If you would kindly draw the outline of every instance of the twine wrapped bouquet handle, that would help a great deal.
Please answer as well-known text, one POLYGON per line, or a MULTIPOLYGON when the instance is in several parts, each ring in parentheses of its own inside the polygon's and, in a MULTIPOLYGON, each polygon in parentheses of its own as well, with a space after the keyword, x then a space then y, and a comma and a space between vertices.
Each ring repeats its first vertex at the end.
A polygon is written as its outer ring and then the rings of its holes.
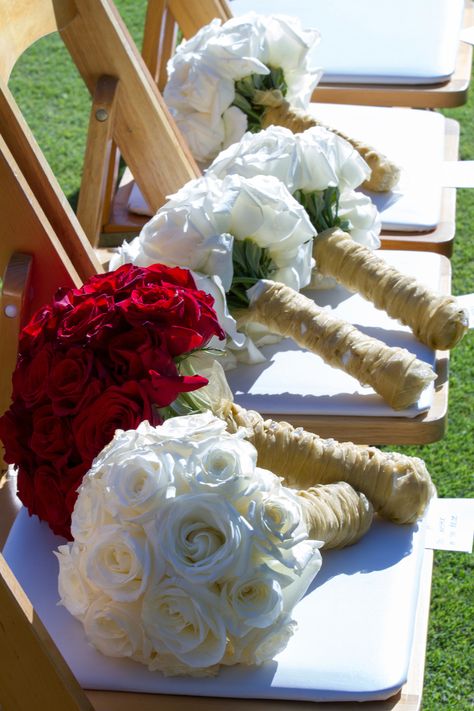
MULTIPOLYGON (((240 427, 246 427, 248 438, 258 451, 258 465, 268 469, 283 477, 285 485, 306 490, 316 495, 312 488, 318 485, 345 482, 366 497, 380 516, 397 524, 407 524, 415 522, 424 512, 435 491, 431 478, 423 460, 394 452, 384 452, 375 448, 323 438, 287 423, 264 419, 258 412, 246 410, 229 401, 223 401, 220 406, 220 415, 226 421, 229 431, 234 432, 240 427)), ((370 513, 360 513, 365 504, 361 498, 358 502, 351 498, 351 532, 366 525, 360 520, 370 513)), ((336 509, 342 505, 339 498, 336 509)))
POLYGON ((239 326, 248 322, 259 323, 267 327, 272 333, 291 338, 299 345, 322 357, 326 363, 351 375, 364 384, 370 385, 394 410, 403 409, 417 402, 422 392, 436 377, 431 367, 405 349, 388 346, 381 341, 364 334, 354 326, 319 307, 310 299, 281 283, 263 280, 256 285, 248 308, 236 314, 239 326))
POLYGON ((319 272, 325 276, 331 276, 348 289, 359 293, 378 308, 384 310, 390 316, 409 326, 419 340, 433 349, 451 349, 461 340, 468 328, 468 315, 465 309, 461 308, 453 296, 436 294, 413 277, 401 274, 397 269, 389 265, 375 252, 353 241, 348 234, 337 228, 320 233, 316 236, 313 243, 313 254, 319 272))

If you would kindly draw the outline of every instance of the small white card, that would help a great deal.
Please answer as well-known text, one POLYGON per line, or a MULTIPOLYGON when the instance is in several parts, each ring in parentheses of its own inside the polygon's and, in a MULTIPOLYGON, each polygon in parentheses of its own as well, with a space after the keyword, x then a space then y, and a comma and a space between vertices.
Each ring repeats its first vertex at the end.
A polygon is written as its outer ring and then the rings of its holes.
POLYGON ((468 313, 469 317, 469 328, 472 329, 474 328, 474 293, 463 295, 455 297, 457 301, 461 307, 466 309, 468 313))
POLYGON ((462 30, 460 36, 461 41, 465 42, 469 44, 474 45, 474 26, 470 27, 469 27, 462 30))
POLYGON ((473 545, 474 527, 474 499, 447 499, 436 499, 431 502, 426 524, 426 532, 425 547, 436 550, 448 550, 471 553, 473 545))

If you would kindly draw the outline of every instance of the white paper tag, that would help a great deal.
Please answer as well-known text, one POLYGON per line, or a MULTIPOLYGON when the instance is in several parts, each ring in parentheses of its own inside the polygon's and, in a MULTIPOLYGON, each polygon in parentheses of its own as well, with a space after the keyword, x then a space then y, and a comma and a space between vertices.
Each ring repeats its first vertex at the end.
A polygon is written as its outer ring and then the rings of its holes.
POLYGON ((463 295, 456 297, 456 300, 462 308, 466 309, 468 313, 469 321, 469 328, 472 329, 474 328, 474 293, 463 295))
POLYGON ((445 161, 441 163, 440 170, 440 180, 442 187, 467 188, 474 188, 474 161, 445 161))
POLYGON ((427 519, 425 547, 437 550, 448 550, 472 553, 474 529, 474 499, 435 499, 430 505, 427 519))
POLYGON ((474 45, 474 25, 473 27, 469 27, 462 30, 460 34, 460 40, 469 44, 474 45))

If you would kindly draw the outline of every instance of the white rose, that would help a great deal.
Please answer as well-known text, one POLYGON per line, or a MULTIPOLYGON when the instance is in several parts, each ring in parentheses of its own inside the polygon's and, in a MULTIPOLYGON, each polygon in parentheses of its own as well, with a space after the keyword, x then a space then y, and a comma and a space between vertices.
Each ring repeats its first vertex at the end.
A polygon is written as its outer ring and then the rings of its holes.
POLYGON ((285 127, 272 126, 267 129, 254 133, 248 132, 237 142, 220 152, 206 171, 206 175, 212 175, 221 179, 230 174, 237 174, 248 179, 258 175, 270 175, 279 179, 291 190, 293 179, 293 173, 295 169, 293 157, 295 150, 295 134, 285 127))
POLYGON ((235 96, 234 83, 231 79, 220 76, 219 72, 208 66, 204 67, 189 60, 190 58, 177 53, 171 64, 171 73, 163 94, 165 100, 169 107, 187 113, 194 111, 212 116, 211 123, 215 124, 233 101, 235 96))
POLYGON ((281 181, 269 176, 258 176, 248 179, 235 175, 229 175, 222 182, 222 197, 214 206, 214 215, 219 229, 230 233, 238 240, 250 238, 261 247, 266 248, 276 267, 287 269, 278 275, 285 279, 285 274, 291 274, 292 285, 299 281, 300 288, 308 283, 313 263, 311 257, 311 245, 315 231, 304 208, 291 196, 281 181))
POLYGON ((83 571, 89 581, 96 587, 115 600, 122 602, 130 602, 138 599, 145 589, 150 574, 151 564, 149 545, 143 530, 139 527, 120 525, 107 525, 98 531, 86 549, 83 560, 83 571))
POLYGON ((61 545, 55 553, 59 563, 58 591, 60 598, 60 604, 64 606, 72 615, 82 620, 88 609, 92 601, 97 594, 81 573, 79 562, 81 555, 80 548, 75 544, 61 545))
MULTIPOLYGON (((142 440, 142 431, 138 428, 135 430, 125 430, 117 429, 112 439, 99 453, 94 459, 90 469, 86 476, 88 480, 100 481, 105 475, 118 453, 129 451, 140 445, 142 440)), ((145 423, 150 426, 146 420, 145 423)))
POLYGON ((79 495, 76 500, 71 520, 71 533, 75 541, 85 543, 93 536, 96 530, 106 523, 111 523, 111 519, 106 510, 104 504, 104 492, 99 470, 97 470, 98 476, 94 477, 93 473, 89 473, 84 477, 83 482, 79 490, 79 495))
POLYGON ((238 663, 250 665, 260 665, 272 659, 286 648, 289 640, 297 628, 297 624, 287 616, 281 619, 269 629, 257 630, 250 631, 246 636, 239 640, 234 640, 233 656, 227 663, 238 663))
POLYGON ((262 36, 261 29, 256 21, 258 17, 254 12, 246 15, 233 18, 223 24, 219 30, 202 45, 199 60, 201 64, 215 67, 221 76, 228 77, 235 81, 251 74, 268 74, 269 70, 261 60, 261 54, 262 36))
POLYGON ((342 190, 347 188, 352 189, 357 187, 369 177, 370 169, 357 151, 346 141, 327 129, 320 127, 313 127, 301 133, 296 134, 283 127, 272 126, 255 134, 247 133, 240 142, 221 152, 206 171, 206 175, 214 175, 222 179, 228 174, 234 173, 249 178, 261 174, 274 176, 281 180, 292 194, 299 189, 306 191, 323 190, 330 186, 338 186, 342 190))
POLYGON ((107 488, 107 495, 105 502, 107 510, 120 521, 142 523, 154 517, 165 500, 175 495, 173 470, 175 461, 169 452, 149 447, 126 452, 118 455, 104 478, 104 483, 107 488))
POLYGON ((85 633, 89 642, 103 654, 112 657, 128 657, 144 663, 150 655, 151 646, 146 637, 140 617, 141 606, 137 603, 121 603, 104 596, 100 596, 91 604, 83 621, 85 633))
POLYGON ((254 574, 245 574, 240 578, 227 581, 221 589, 221 598, 223 603, 227 626, 231 634, 241 637, 248 633, 250 628, 266 628, 273 624, 281 613, 283 608, 283 594, 279 583, 271 573, 265 574, 259 571, 254 574))
POLYGON ((197 195, 193 202, 162 208, 143 228, 139 237, 139 252, 134 259, 134 263, 139 266, 146 266, 157 263, 186 268, 200 272, 219 275, 228 290, 233 276, 232 256, 233 239, 231 235, 219 232, 205 211, 205 198, 197 190, 197 195))
POLYGON ((295 495, 285 487, 280 487, 280 489, 262 493, 257 492, 250 502, 246 516, 253 528, 255 545, 264 555, 269 555, 287 567, 297 571, 301 569, 301 562, 294 554, 292 550, 302 541, 308 538, 308 532, 304 522, 300 506, 295 495))
POLYGON ((269 67, 280 67, 283 71, 288 90, 286 97, 289 103, 299 108, 306 108, 309 103, 312 93, 322 74, 322 70, 309 64, 309 54, 318 44, 320 37, 319 31, 312 29, 303 29, 301 22, 297 18, 285 16, 270 16, 261 18, 261 31, 264 38, 261 59, 269 67))
POLYGON ((236 106, 231 106, 223 112, 222 117, 224 125, 224 138, 222 148, 229 146, 239 140, 242 135, 246 132, 248 124, 247 115, 236 106))
POLYGON ((219 494, 231 501, 248 494, 255 489, 255 480, 254 476, 257 458, 256 448, 250 443, 234 435, 224 434, 207 444, 205 451, 199 457, 193 477, 189 479, 191 490, 198 492, 219 494))
MULTIPOLYGON (((182 579, 174 578, 165 578, 161 582, 147 590, 142 607, 142 621, 157 654, 153 664, 154 668, 161 669, 160 654, 172 653, 179 661, 192 668, 200 668, 212 666, 220 662, 224 654, 226 646, 226 631, 221 612, 219 597, 202 585, 198 585, 182 579)), ((170 671, 169 661, 164 658, 166 673, 182 673, 180 667, 170 671)))
POLYGON ((299 245, 312 239, 314 230, 305 211, 290 194, 282 182, 271 176, 257 176, 248 179, 235 175, 229 175, 222 182, 221 198, 217 200, 214 205, 216 223, 221 232, 230 232, 237 239, 241 240, 250 237, 260 246, 273 250, 296 249, 299 245))
POLYGON ((226 423, 222 420, 214 415, 210 410, 202 413, 174 418, 168 419, 161 425, 155 429, 157 440, 164 442, 183 440, 185 446, 192 445, 193 442, 198 443, 202 443, 220 436, 225 432, 226 427, 226 423))
POLYGON ((352 191, 344 191, 341 195, 339 201, 339 209, 338 213, 340 218, 349 220, 350 224, 349 232, 353 240, 371 249, 376 249, 380 247, 380 243, 379 236, 381 228, 381 219, 376 207, 368 197, 360 193, 352 191))
POLYGON ((225 136, 225 128, 223 118, 213 121, 212 114, 193 111, 186 113, 179 113, 172 112, 177 125, 185 138, 194 157, 199 163, 205 164, 211 161, 219 152, 222 148, 225 136))
POLYGON ((350 143, 333 132, 317 125, 299 134, 295 134, 295 141, 298 147, 299 169, 295 171, 294 186, 290 191, 297 189, 310 190, 324 189, 330 185, 338 185, 341 191, 345 189, 353 189, 361 185, 370 175, 370 168, 361 156, 350 143), (333 173, 331 178, 324 180, 320 177, 326 173, 333 173), (324 158, 327 162, 328 168, 324 171, 324 158))
POLYGON ((165 558, 176 574, 196 584, 210 583, 223 579, 231 570, 233 575, 238 575, 248 567, 250 551, 250 528, 246 521, 229 502, 213 494, 188 494, 169 501, 156 525, 156 533, 151 534, 159 541, 165 558))

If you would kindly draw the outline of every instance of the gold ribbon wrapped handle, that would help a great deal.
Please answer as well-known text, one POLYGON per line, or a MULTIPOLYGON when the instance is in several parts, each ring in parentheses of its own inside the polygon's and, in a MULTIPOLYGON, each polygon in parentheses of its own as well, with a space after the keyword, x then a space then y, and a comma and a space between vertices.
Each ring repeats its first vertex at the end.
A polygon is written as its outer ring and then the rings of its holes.
POLYGON ((360 383, 369 385, 395 410, 404 409, 417 402, 422 392, 436 377, 431 367, 405 349, 388 346, 381 341, 364 334, 354 326, 335 316, 329 311, 321 308, 302 294, 281 283, 262 280, 255 285, 249 308, 238 315, 238 323, 253 322, 262 324, 273 333, 285 337, 289 337, 301 346, 322 357, 325 362, 355 377, 360 383))
MULTIPOLYGON (((283 477, 285 485, 311 492, 313 486, 345 482, 357 492, 361 492, 373 506, 376 512, 384 518, 398 524, 411 524, 423 515, 429 502, 436 492, 428 471, 422 459, 393 452, 386 452, 370 447, 323 438, 287 423, 264 420, 258 412, 245 410, 231 401, 222 402, 219 415, 226 421, 229 431, 233 432, 242 427, 246 428, 248 438, 257 449, 259 466, 266 468, 283 477)), ((336 537, 340 534, 350 537, 350 531, 362 530, 367 512, 362 511, 365 505, 362 498, 358 502, 352 497, 350 518, 353 523, 348 532, 337 531, 337 523, 328 523, 336 537)), ((343 505, 338 491, 338 500, 333 500, 336 511, 343 505)), ((315 513, 316 520, 321 513, 315 513)))
POLYGON ((468 314, 457 302, 454 296, 436 294, 415 278, 401 274, 396 268, 387 264, 377 253, 353 241, 348 234, 337 228, 320 233, 314 240, 313 252, 318 272, 324 276, 334 277, 337 281, 351 291, 357 292, 392 317, 409 326, 419 340, 434 349, 451 349, 458 343, 467 331, 469 323, 468 314))

